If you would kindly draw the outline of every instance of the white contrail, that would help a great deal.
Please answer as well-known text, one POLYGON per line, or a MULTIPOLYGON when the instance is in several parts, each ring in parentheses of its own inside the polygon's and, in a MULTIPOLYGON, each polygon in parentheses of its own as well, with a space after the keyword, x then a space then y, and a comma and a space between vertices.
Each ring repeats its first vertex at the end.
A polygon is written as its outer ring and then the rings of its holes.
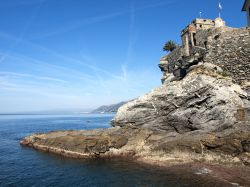
MULTIPOLYGON (((64 60, 72 63, 72 62, 77 64, 82 65, 96 72, 105 74, 107 76, 115 78, 120 79, 120 76, 114 74, 98 67, 87 63, 77 59, 70 57, 67 56, 56 52, 43 46, 36 44, 33 43, 29 41, 22 39, 21 41, 27 45, 28 45, 34 48, 38 48, 40 50, 45 51, 58 58, 60 58, 64 60)), ((0 37, 7 38, 12 40, 16 40, 17 38, 8 34, 1 32, 0 33, 0 37)))
MULTIPOLYGON (((131 9, 127 10, 121 11, 102 15, 94 17, 90 17, 85 19, 74 22, 67 25, 65 26, 64 24, 63 28, 55 29, 52 31, 45 33, 41 33, 34 37, 37 38, 47 37, 51 36, 68 32, 72 31, 85 26, 101 22, 121 16, 125 14, 131 13, 131 9)), ((173 1, 164 2, 166 1, 162 2, 156 3, 143 6, 136 9, 134 7, 134 11, 139 11, 154 8, 161 6, 167 5, 176 2, 176 0, 171 0, 173 1)))
POLYGON ((12 72, 6 71, 0 71, 0 77, 1 75, 8 76, 12 76, 22 78, 26 78, 24 77, 29 78, 38 79, 40 80, 51 81, 63 83, 67 83, 69 82, 61 79, 60 79, 52 77, 40 76, 35 75, 31 74, 23 73, 12 72))
POLYGON ((15 40, 5 54, 6 55, 1 56, 0 59, 0 63, 1 63, 7 58, 9 54, 13 49, 16 46, 22 41, 25 34, 32 24, 37 14, 39 9, 40 9, 42 5, 45 0, 41 0, 40 2, 39 0, 39 5, 35 8, 30 17, 30 18, 27 19, 27 23, 25 25, 23 30, 18 37, 15 38, 15 40))

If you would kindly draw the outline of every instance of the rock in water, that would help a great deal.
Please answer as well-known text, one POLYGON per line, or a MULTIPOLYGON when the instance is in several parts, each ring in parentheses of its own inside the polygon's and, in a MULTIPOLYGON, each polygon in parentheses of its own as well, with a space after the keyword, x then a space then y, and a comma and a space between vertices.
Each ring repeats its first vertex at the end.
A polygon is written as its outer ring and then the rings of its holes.
POLYGON ((249 101, 243 101, 243 99, 248 97, 246 92, 238 85, 233 83, 231 79, 223 74, 219 67, 206 63, 205 64, 194 66, 192 68, 185 78, 179 81, 174 81, 166 80, 162 86, 139 98, 124 105, 119 109, 115 117, 112 121, 113 126, 124 126, 128 124, 131 124, 138 127, 149 128, 154 130, 169 131, 173 131, 179 133, 183 133, 195 130, 201 130, 206 132, 223 130, 231 126, 240 121, 246 121, 248 117, 245 113, 248 112, 244 110, 249 103, 249 101))

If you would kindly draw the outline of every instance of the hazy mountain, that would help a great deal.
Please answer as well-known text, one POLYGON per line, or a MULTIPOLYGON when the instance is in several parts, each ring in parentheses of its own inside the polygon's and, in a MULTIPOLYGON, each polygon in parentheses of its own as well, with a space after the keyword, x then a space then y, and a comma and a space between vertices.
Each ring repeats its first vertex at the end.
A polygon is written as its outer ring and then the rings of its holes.
POLYGON ((129 101, 123 102, 125 101, 114 104, 110 105, 105 105, 101 106, 96 109, 91 112, 93 113, 113 113, 117 112, 118 108, 124 104, 128 102, 129 101))

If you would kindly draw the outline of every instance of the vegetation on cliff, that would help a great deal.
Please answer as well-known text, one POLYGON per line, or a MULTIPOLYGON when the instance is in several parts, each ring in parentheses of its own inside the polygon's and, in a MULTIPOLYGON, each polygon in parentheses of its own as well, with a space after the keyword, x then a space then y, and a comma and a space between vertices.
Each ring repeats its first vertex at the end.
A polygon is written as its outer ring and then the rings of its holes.
POLYGON ((175 41, 170 40, 166 42, 163 48, 163 51, 170 51, 171 52, 179 46, 174 42, 175 41))

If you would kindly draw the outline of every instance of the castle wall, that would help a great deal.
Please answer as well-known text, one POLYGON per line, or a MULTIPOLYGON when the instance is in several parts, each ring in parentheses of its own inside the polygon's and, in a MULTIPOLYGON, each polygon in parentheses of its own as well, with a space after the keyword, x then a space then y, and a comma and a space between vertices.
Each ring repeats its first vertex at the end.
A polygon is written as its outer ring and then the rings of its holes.
POLYGON ((206 32, 200 33, 200 39, 198 39, 200 44, 204 43, 207 39, 207 47, 208 49, 207 53, 204 57, 203 61, 215 64, 221 67, 225 72, 230 74, 236 83, 240 84, 246 81, 250 81, 250 28, 246 29, 246 28, 237 29, 224 27, 226 28, 211 29, 206 32), (207 37, 202 36, 203 34, 207 34, 207 37))
POLYGON ((207 19, 195 19, 193 22, 194 26, 195 24, 196 29, 208 29, 214 26, 215 22, 213 20, 207 19))
POLYGON ((195 37, 196 42, 196 46, 189 48, 189 56, 186 56, 185 45, 175 50, 164 58, 166 62, 165 66, 168 67, 169 73, 181 68, 187 68, 195 62, 206 62, 211 63, 217 65, 223 69, 225 73, 225 76, 230 75, 235 83, 241 84, 245 82, 250 82, 250 28, 239 28, 241 29, 226 27, 215 27, 205 30, 200 30, 196 32, 195 37))
POLYGON ((188 56, 189 56, 190 52, 189 54, 189 38, 188 33, 184 33, 186 34, 182 35, 182 41, 183 47, 182 45, 183 49, 183 55, 188 56))

